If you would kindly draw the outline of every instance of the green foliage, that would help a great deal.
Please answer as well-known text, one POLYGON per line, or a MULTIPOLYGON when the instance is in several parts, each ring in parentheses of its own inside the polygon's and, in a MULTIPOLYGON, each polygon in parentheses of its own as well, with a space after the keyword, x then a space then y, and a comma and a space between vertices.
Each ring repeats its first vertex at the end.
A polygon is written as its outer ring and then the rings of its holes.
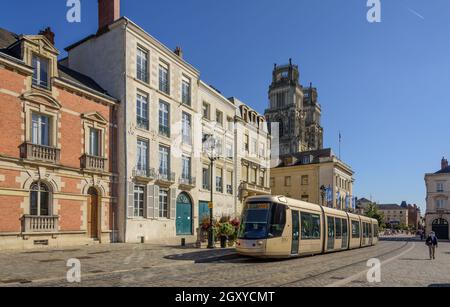
POLYGON ((378 211, 378 209, 375 203, 371 204, 369 204, 365 211, 365 215, 370 218, 376 219, 378 222, 380 227, 383 228, 384 228, 384 215, 382 212, 378 211))

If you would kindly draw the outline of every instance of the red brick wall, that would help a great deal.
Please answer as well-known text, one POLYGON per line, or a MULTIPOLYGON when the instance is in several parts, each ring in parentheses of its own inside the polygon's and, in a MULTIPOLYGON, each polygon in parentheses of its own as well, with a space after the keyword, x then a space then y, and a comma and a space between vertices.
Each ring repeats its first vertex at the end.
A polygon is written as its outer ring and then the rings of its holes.
POLYGON ((23 209, 20 208, 20 204, 24 201, 22 197, 10 196, 0 195, 0 232, 21 232, 21 223, 20 219, 23 214, 23 209))
MULTIPOLYGON (((23 121, 21 117, 22 105, 20 99, 19 99, 7 94, 0 93, 0 155, 4 155, 18 158, 20 155, 19 147, 22 143, 21 138, 23 134, 21 128, 23 121)), ((24 82, 25 78, 24 76, 10 71, 6 69, 0 69, 0 87, 16 93, 21 94, 24 89, 24 82)))
POLYGON ((64 184, 64 187, 60 190, 65 193, 77 194, 81 194, 82 191, 76 186, 80 184, 80 180, 66 177, 62 177, 62 179, 61 179, 64 184))
POLYGON ((60 222, 61 231, 81 231, 81 216, 82 212, 81 209, 83 204, 81 201, 71 200, 63 200, 59 199, 58 204, 60 205, 60 209, 58 213, 60 217, 59 224, 60 222))
POLYGON ((4 169, 0 169, 0 175, 4 175, 5 176, 4 181, 0 181, 0 187, 13 188, 21 188, 19 183, 16 182, 16 177, 20 176, 20 172, 18 171, 13 171, 4 169))

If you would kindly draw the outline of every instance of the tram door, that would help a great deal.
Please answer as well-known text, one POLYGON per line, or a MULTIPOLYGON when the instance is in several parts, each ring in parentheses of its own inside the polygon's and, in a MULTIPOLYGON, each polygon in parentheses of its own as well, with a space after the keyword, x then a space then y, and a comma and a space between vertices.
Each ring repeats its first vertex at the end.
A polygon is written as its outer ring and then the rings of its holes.
POLYGON ((327 217, 328 238, 327 250, 332 250, 334 249, 335 241, 335 221, 334 217, 327 217))
POLYGON ((299 212, 297 211, 292 211, 292 245, 291 254, 294 255, 298 255, 299 253, 299 243, 300 231, 299 212))
POLYGON ((341 248, 343 249, 347 249, 348 247, 348 240, 349 236, 348 229, 348 222, 347 220, 343 220, 342 227, 342 244, 341 248))

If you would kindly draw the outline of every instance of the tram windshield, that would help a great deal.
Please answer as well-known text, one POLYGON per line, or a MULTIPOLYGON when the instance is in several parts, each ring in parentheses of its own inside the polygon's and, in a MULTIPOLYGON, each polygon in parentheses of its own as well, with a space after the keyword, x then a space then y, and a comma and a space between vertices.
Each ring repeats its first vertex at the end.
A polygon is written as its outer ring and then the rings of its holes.
POLYGON ((282 235, 286 222, 286 206, 280 204, 270 203, 261 203, 248 203, 245 208, 243 213, 241 227, 239 233, 239 239, 248 239, 253 240, 279 237, 282 235))

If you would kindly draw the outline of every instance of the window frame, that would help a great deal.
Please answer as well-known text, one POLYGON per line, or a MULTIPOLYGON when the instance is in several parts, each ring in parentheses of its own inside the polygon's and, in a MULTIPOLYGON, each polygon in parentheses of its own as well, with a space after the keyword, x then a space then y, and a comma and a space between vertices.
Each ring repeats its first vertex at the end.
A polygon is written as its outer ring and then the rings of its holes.
POLYGON ((41 180, 37 180, 32 183, 30 187, 29 196, 29 212, 30 216, 43 217, 53 217, 53 197, 51 189, 48 184, 41 180), (47 215, 42 214, 42 193, 47 193, 47 199, 46 197, 47 205, 47 215), (33 214, 34 209, 33 208, 33 193, 36 193, 35 199, 36 201, 36 214, 33 214), (33 190, 33 186, 37 186, 37 190, 33 190))
POLYGON ((138 45, 137 47, 136 58, 136 79, 143 82, 148 84, 149 82, 150 77, 149 70, 149 58, 150 60, 149 52, 147 49, 142 47, 138 45), (140 54, 140 52, 145 55, 144 59, 139 60, 140 54), (142 65, 145 64, 141 62, 145 61, 146 66, 142 65), (141 66, 141 69, 139 69, 139 66, 141 66))
POLYGON ((31 63, 32 68, 33 66, 32 86, 35 86, 40 88, 49 90, 51 87, 50 83, 51 65, 51 60, 48 58, 42 56, 32 52, 31 63), (41 80, 42 74, 42 72, 41 67, 42 63, 46 63, 47 65, 46 77, 46 81, 41 80), (36 59, 36 64, 37 66, 35 68, 35 61, 36 59))
POLYGON ((162 219, 169 219, 170 205, 170 201, 169 194, 170 194, 169 190, 160 188, 159 193, 158 205, 159 213, 159 218, 162 219))

